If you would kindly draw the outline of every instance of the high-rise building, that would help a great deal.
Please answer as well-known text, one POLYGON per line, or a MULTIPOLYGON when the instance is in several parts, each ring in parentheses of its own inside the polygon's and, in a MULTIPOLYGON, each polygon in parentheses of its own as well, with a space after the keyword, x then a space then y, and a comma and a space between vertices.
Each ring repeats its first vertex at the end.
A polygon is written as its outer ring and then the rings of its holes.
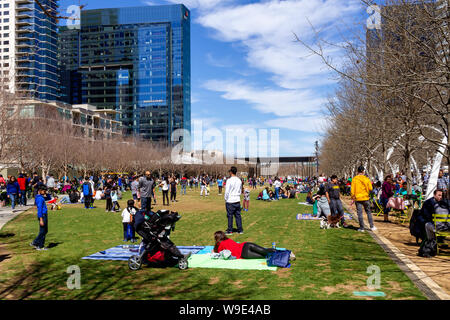
POLYGON ((40 0, 41 7, 33 0, 0 0, 0 64, 2 79, 2 84, 4 88, 30 98, 54 101, 59 99, 59 91, 57 63, 57 28, 56 19, 51 17, 57 15, 57 0, 40 0))
POLYGON ((173 5, 117 8, 81 11, 81 23, 79 28, 60 27, 59 42, 59 64, 61 71, 63 101, 74 104, 79 103, 94 105, 101 109, 117 110, 125 135, 136 135, 148 140, 173 142, 170 135, 177 129, 184 129, 191 132, 190 71, 190 11, 183 5, 173 5))

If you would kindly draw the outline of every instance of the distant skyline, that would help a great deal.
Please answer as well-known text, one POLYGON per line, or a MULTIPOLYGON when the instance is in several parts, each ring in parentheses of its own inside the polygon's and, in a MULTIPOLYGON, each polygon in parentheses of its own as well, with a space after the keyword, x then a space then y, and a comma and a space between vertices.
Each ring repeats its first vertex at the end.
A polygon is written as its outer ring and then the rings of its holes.
MULTIPOLYGON (((184 1, 170 0, 85 0, 80 2, 86 10, 105 8, 183 3, 191 12, 191 60, 192 128, 200 121, 204 130, 219 129, 225 137, 226 128, 259 129, 279 129, 280 143, 279 156, 309 156, 314 154, 314 142, 321 139, 325 124, 325 110, 328 97, 333 95, 336 83, 334 74, 330 72, 318 57, 313 55, 295 39, 294 33, 307 42, 311 42, 314 36, 313 27, 321 31, 321 36, 336 42, 341 40, 340 33, 350 25, 363 23, 369 17, 359 0, 259 0, 188 0, 184 1)), ((60 0, 60 10, 64 11, 71 5, 79 5, 79 0, 60 0)), ((333 49, 326 53, 338 64, 341 58, 339 50, 333 49)))

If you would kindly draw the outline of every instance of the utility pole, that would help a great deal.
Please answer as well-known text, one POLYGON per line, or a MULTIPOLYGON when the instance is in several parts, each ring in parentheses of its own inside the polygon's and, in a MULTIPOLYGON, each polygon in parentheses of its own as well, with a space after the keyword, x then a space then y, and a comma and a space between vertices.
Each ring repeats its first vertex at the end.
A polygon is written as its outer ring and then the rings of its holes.
POLYGON ((316 174, 318 178, 319 175, 319 143, 317 140, 315 143, 315 148, 316 164, 316 174))

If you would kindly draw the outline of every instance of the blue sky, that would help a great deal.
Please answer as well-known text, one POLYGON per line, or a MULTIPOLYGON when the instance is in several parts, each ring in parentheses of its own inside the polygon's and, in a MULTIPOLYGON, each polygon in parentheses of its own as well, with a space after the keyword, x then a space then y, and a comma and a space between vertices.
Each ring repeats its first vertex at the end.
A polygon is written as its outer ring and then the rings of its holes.
MULTIPOLYGON (((348 27, 360 29, 368 16, 359 0, 185 0, 82 0, 80 4, 87 4, 86 9, 183 3, 191 10, 191 66, 192 88, 192 113, 193 127, 201 122, 204 130, 217 129, 225 136, 226 129, 279 129, 279 156, 308 156, 314 153, 314 141, 320 140, 325 124, 325 105, 335 86, 335 75, 326 68, 317 56, 311 55, 306 48, 294 40, 294 33, 310 44, 314 36, 311 26, 320 31, 320 35, 335 42, 341 41, 348 27)), ((326 54, 338 65, 341 60, 341 52, 334 48, 327 48, 326 54)), ((78 0, 60 0, 60 9, 64 10, 71 5, 78 4, 78 0)))

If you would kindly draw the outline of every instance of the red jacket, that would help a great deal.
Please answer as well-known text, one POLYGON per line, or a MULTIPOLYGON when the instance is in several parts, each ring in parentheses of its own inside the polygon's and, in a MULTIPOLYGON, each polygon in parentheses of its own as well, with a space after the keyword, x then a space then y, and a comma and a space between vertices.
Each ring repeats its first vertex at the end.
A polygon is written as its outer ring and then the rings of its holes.
POLYGON ((234 256, 238 259, 242 258, 241 257, 243 246, 245 242, 243 243, 237 243, 231 239, 229 239, 222 241, 219 245, 218 252, 220 252, 224 250, 230 250, 232 255, 233 256, 234 256))
POLYGON ((19 185, 21 191, 27 190, 26 189, 26 178, 18 178, 17 181, 19 185))

